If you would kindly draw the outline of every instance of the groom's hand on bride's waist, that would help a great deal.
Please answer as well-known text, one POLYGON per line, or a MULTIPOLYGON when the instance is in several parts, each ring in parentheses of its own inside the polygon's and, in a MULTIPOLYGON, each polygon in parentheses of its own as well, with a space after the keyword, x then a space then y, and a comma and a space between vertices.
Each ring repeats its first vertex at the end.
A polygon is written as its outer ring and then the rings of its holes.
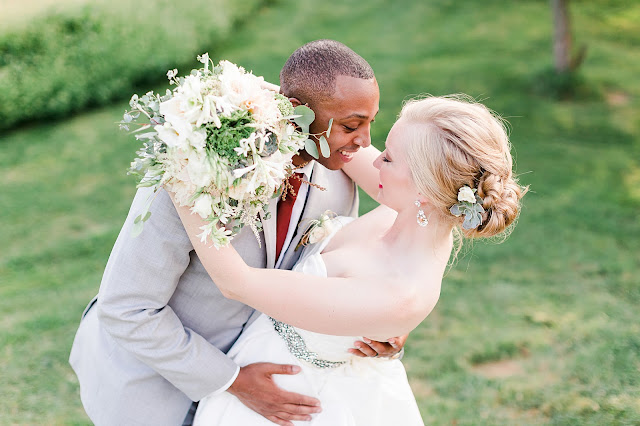
POLYGON ((292 365, 285 365, 269 363, 254 363, 241 368, 240 372, 228 391, 239 399, 245 405, 274 423, 284 426, 293 426, 292 420, 311 421, 310 414, 321 412, 320 401, 315 398, 283 390, 274 383, 272 375, 277 374, 284 374, 291 375, 300 373, 300 367, 292 365))
POLYGON ((385 342, 376 341, 371 339, 365 338, 361 341, 354 342, 354 348, 350 349, 349 352, 357 356, 364 357, 376 357, 399 358, 401 355, 406 341, 408 337, 408 335, 392 338, 385 342))

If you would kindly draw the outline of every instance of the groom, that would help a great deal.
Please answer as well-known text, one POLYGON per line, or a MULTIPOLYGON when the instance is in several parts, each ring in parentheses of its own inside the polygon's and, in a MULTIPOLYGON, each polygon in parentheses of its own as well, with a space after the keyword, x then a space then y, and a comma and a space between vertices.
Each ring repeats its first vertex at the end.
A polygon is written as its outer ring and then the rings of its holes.
MULTIPOLYGON (((110 256, 98 294, 85 310, 71 351, 70 362, 79 379, 82 402, 91 420, 97 425, 187 425, 193 414, 192 403, 210 395, 227 391, 238 397, 244 404, 275 423, 288 426, 292 420, 310 420, 310 415, 322 409, 315 398, 283 391, 270 380, 272 374, 297 374, 298 366, 258 363, 240 367, 225 355, 245 327, 257 314, 251 307, 224 298, 210 278, 196 255, 167 192, 160 191, 151 208, 152 216, 139 236, 131 237, 134 218, 138 216, 150 194, 149 189, 143 188, 136 194, 131 209, 110 256)), ((303 180, 312 184, 302 184, 295 197, 287 197, 286 203, 275 198, 269 205, 271 219, 264 221, 260 248, 250 229, 246 228, 234 238, 233 245, 251 267, 292 269, 300 253, 294 249, 300 240, 308 219, 315 218, 328 209, 340 215, 356 216, 358 205, 356 185, 340 170, 359 149, 370 147, 370 125, 378 111, 379 91, 372 69, 366 61, 343 44, 330 40, 319 40, 300 47, 291 56, 280 73, 281 91, 294 105, 307 104, 317 113, 309 132, 317 134, 326 130, 329 120, 333 118, 329 157, 313 161, 305 151, 293 158, 303 180)), ((373 342, 368 345, 358 341, 356 350, 360 356, 391 355, 398 351, 386 343, 373 342)))

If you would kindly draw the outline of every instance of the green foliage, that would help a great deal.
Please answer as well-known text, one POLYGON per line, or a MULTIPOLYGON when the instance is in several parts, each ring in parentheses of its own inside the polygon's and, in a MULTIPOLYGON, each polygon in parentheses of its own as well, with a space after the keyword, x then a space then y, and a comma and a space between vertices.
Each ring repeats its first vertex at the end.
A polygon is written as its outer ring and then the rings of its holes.
POLYGON ((560 100, 566 100, 580 98, 584 99, 590 96, 595 96, 594 89, 588 85, 583 76, 578 70, 573 70, 565 72, 558 72, 554 69, 550 67, 545 69, 533 76, 532 83, 533 91, 538 94, 560 100))
POLYGON ((236 111, 229 117, 221 117, 220 120, 222 124, 219 128, 213 123, 205 125, 207 136, 207 147, 212 153, 217 153, 228 160, 232 167, 236 165, 240 162, 241 158, 234 149, 238 145, 237 140, 248 138, 255 129, 252 125, 252 120, 247 111, 236 111))
POLYGON ((26 26, 0 36, 0 92, 3 100, 0 104, 0 132, 23 122, 59 117, 128 96, 140 85, 160 81, 168 69, 191 64, 196 54, 207 50, 213 54, 232 32, 235 23, 251 14, 262 1, 256 0, 238 2, 227 0, 198 0, 181 3, 165 1, 133 2, 118 1, 89 3, 74 9, 37 18, 26 26))

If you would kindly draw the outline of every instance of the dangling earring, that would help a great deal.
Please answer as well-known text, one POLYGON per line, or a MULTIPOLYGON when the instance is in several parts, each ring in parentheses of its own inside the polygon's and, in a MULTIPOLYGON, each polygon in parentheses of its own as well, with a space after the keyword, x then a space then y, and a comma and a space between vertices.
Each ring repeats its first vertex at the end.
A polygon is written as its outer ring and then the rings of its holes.
POLYGON ((421 204, 419 200, 416 200, 414 204, 419 208, 418 212, 417 213, 417 217, 416 217, 418 225, 422 227, 426 227, 429 223, 427 218, 424 212, 421 208, 421 204))

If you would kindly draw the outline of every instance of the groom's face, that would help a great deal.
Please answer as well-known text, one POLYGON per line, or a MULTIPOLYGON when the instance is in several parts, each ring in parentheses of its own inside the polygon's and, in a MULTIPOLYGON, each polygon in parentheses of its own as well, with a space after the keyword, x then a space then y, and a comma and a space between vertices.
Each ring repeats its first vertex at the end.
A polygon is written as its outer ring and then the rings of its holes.
MULTIPOLYGON (((316 114, 316 118, 310 127, 310 132, 314 134, 324 133, 327 129, 329 120, 333 118, 333 123, 328 141, 330 149, 330 157, 320 157, 317 161, 328 169, 337 170, 341 168, 352 159, 356 151, 371 144, 370 128, 379 108, 379 90, 375 78, 367 80, 346 76, 337 76, 335 91, 331 98, 319 101, 314 105, 310 105, 316 114)), ((312 158, 304 151, 301 155, 308 160, 312 158)))

